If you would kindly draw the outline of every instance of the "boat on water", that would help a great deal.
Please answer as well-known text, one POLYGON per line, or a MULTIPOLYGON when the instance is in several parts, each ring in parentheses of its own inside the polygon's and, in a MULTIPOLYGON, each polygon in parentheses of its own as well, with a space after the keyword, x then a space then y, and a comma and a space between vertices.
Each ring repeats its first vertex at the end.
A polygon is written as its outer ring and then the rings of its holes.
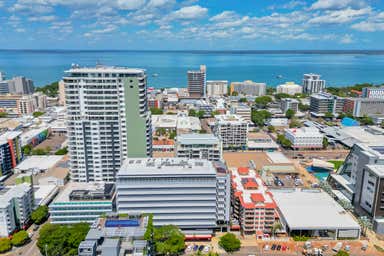
POLYGON ((276 78, 280 79, 284 77, 282 75, 278 75, 277 74, 276 78))
POLYGON ((155 73, 151 75, 154 77, 157 77, 158 75, 159 74, 155 73))

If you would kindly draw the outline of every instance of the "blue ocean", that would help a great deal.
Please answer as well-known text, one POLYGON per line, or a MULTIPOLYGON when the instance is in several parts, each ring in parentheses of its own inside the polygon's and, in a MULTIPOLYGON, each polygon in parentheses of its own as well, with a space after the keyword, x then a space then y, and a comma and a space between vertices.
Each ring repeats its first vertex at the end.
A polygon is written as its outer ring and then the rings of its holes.
POLYGON ((303 73, 319 73, 326 81, 328 86, 343 86, 366 82, 378 84, 384 83, 384 51, 351 51, 347 52, 333 51, 220 51, 216 52, 208 51, 95 51, 51 50, 0 50, 0 71, 5 72, 8 78, 19 75, 25 76, 34 80, 36 86, 41 86, 59 80, 63 75, 65 70, 69 69, 73 63, 85 66, 93 66, 97 64, 134 67, 147 69, 148 85, 152 87, 185 87, 187 82, 186 75, 187 70, 196 69, 202 64, 207 65, 207 80, 224 80, 235 81, 252 80, 258 82, 266 82, 268 86, 274 86, 289 81, 293 81, 300 84, 303 73))

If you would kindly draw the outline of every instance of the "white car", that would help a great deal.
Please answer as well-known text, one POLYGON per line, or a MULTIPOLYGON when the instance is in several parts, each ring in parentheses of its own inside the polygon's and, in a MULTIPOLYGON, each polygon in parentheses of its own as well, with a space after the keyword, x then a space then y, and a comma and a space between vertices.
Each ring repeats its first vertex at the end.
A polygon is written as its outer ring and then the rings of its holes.
POLYGON ((186 249, 187 252, 191 251, 193 246, 194 245, 188 245, 186 249))
POLYGON ((209 252, 210 248, 210 246, 208 245, 204 247, 203 252, 209 252))

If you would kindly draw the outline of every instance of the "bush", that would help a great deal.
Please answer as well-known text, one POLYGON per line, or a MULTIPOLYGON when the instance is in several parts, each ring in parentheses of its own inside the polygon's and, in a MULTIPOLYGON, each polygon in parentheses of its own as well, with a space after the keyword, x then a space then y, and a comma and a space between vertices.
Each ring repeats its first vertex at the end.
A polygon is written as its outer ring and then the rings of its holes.
POLYGON ((5 238, 0 238, 0 253, 3 253, 8 251, 11 250, 12 246, 12 244, 10 240, 11 239, 5 238))
POLYGON ((62 148, 56 151, 55 154, 56 155, 64 155, 68 153, 68 151, 67 147, 63 147, 65 148, 62 148))
POLYGON ((44 205, 43 206, 39 206, 36 210, 32 212, 31 216, 31 220, 36 224, 41 224, 47 219, 48 215, 48 206, 44 205))
POLYGON ((13 235, 11 241, 14 246, 21 246, 28 242, 29 240, 29 238, 28 233, 24 230, 22 230, 14 234, 13 235))
POLYGON ((227 252, 233 252, 239 250, 241 246, 241 242, 240 241, 235 235, 231 233, 228 233, 226 234, 220 238, 219 245, 227 252))
POLYGON ((293 240, 296 241, 304 241, 304 242, 309 240, 311 238, 304 236, 293 236, 293 240))
POLYGON ((154 115, 162 115, 163 114, 163 110, 158 108, 150 108, 151 114, 154 115))
POLYGON ((45 114, 45 112, 36 111, 35 113, 34 111, 32 115, 34 115, 32 116, 36 118, 41 116, 45 114))
POLYGON ((342 250, 338 251, 335 255, 336 256, 349 256, 350 254, 348 252, 342 250))

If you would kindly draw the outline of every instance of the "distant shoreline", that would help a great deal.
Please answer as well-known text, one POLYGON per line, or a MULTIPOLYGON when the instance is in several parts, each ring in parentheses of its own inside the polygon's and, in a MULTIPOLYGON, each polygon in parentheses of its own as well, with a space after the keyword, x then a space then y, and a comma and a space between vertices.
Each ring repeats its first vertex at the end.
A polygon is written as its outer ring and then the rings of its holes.
POLYGON ((144 52, 153 53, 180 53, 203 54, 321 54, 348 55, 352 54, 369 55, 384 55, 384 50, 117 50, 107 49, 101 50, 73 49, 0 49, 0 53, 3 52, 18 52, 41 53, 62 53, 97 52, 139 52, 146 53, 144 52))

